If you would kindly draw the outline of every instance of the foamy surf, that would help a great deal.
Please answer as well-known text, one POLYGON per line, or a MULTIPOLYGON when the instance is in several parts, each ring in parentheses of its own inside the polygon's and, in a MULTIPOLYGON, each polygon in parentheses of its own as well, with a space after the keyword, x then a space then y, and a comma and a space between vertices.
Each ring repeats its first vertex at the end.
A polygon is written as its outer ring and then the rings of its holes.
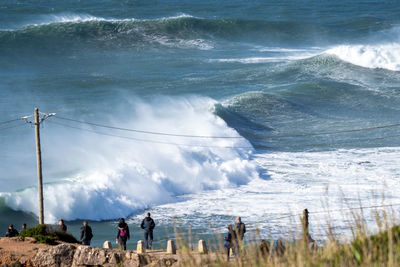
POLYGON ((400 44, 396 43, 389 43, 391 44, 371 45, 343 45, 332 48, 326 51, 327 55, 328 54, 334 55, 343 60, 356 65, 368 68, 379 68, 386 69, 394 71, 400 71, 400 44))
MULTIPOLYGON (((310 211, 311 233, 313 237, 320 241, 326 240, 327 221, 331 223, 335 235, 348 237, 351 233, 349 227, 352 223, 351 211, 361 213, 360 207, 366 207, 363 212, 365 219, 372 228, 376 225, 375 218, 375 212, 381 205, 400 204, 400 199, 396 191, 400 184, 400 160, 398 156, 400 148, 382 148, 341 150, 322 152, 281 152, 255 155, 254 160, 261 169, 260 178, 256 178, 241 186, 202 192, 197 194, 186 195, 184 201, 171 204, 166 204, 154 207, 154 217, 166 224, 177 217, 185 223, 194 226, 204 225, 204 220, 210 223, 211 228, 223 232, 227 225, 238 215, 245 219, 250 229, 258 229, 262 236, 277 238, 293 238, 299 228, 299 216, 306 207, 310 211), (370 209, 371 206, 379 206, 375 209, 370 209)), ((138 221, 141 216, 134 216, 131 220, 138 221)))

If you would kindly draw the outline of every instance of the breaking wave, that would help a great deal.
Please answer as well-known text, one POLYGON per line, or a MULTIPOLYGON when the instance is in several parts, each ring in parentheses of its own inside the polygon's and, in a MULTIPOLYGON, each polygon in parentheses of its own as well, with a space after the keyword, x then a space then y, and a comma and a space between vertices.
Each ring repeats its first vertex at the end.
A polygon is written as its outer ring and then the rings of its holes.
MULTIPOLYGON (((48 182, 44 184, 45 212, 46 222, 55 222, 59 217, 70 220, 79 219, 104 220, 125 217, 157 204, 174 202, 177 195, 200 192, 204 190, 227 188, 245 184, 258 176, 256 165, 251 161, 252 147, 244 138, 232 139, 198 140, 191 138, 167 137, 152 137, 153 143, 133 142, 108 136, 100 136, 81 131, 71 132, 63 128, 57 128, 52 126, 45 129, 53 132, 47 136, 54 136, 51 147, 47 147, 48 161, 53 166, 58 166, 60 174, 74 168, 71 164, 79 165, 80 171, 63 178, 47 177, 48 182), (156 141, 179 143, 182 146, 160 144, 156 141), (66 145, 73 140, 78 145, 74 147, 66 145), (72 157, 73 162, 68 163, 72 157)), ((130 112, 124 111, 131 119, 125 123, 125 127, 148 129, 165 132, 188 133, 199 135, 240 136, 220 118, 213 114, 215 101, 204 98, 179 99, 160 98, 149 102, 134 100, 135 111, 130 112)), ((14 209, 37 214, 37 187, 29 187, 17 192, 1 193, 0 197, 4 197, 6 205, 14 209)))
POLYGON ((400 44, 396 43, 390 43, 392 44, 370 45, 343 45, 332 48, 325 52, 328 54, 331 54, 336 56, 342 60, 352 63, 352 64, 368 68, 379 68, 386 69, 394 71, 400 71, 400 44))

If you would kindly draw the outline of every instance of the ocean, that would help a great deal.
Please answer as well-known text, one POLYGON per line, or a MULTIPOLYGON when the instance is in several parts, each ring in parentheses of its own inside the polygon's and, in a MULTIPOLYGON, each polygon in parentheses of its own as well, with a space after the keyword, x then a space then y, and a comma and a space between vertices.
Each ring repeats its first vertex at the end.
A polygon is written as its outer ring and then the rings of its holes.
POLYGON ((374 227, 374 212, 390 204, 394 213, 398 215, 400 176, 400 6, 397 1, 208 1, 118 1, 114 0, 84 1, 27 1, 5 0, 0 3, 0 229, 5 232, 11 222, 18 228, 24 222, 31 226, 37 223, 38 210, 35 139, 32 114, 36 106, 44 114, 57 113, 40 123, 43 167, 45 222, 53 225, 62 217, 77 238, 82 220, 88 220, 94 231, 93 245, 100 247, 105 240, 115 240, 117 219, 126 217, 133 234, 127 248, 134 248, 143 235, 138 225, 149 211, 156 222, 155 247, 166 247, 166 239, 174 237, 174 226, 180 231, 208 240, 225 234, 227 225, 240 215, 248 228, 247 240, 258 230, 260 238, 290 238, 296 235, 299 225, 299 216, 305 208, 310 210, 310 234, 320 243, 326 239, 327 220, 337 236, 349 237, 352 218, 350 208, 359 208, 368 224, 374 227))

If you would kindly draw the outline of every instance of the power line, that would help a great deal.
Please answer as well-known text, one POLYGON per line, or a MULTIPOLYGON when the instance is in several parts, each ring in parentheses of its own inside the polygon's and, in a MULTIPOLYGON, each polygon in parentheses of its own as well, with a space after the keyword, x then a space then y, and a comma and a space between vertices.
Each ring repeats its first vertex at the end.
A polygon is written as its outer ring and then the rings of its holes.
MULTIPOLYGON (((388 135, 388 136, 369 138, 365 138, 361 139, 357 138, 351 140, 345 141, 344 140, 340 141, 334 141, 322 143, 308 143, 304 142, 300 144, 299 143, 298 141, 291 140, 287 142, 295 142, 295 144, 287 143, 286 142, 284 148, 295 148, 316 147, 328 147, 332 145, 343 145, 350 144, 355 145, 356 143, 355 142, 359 143, 359 144, 371 141, 383 140, 391 138, 396 138, 400 137, 400 135, 388 135)), ((271 148, 274 146, 271 146, 267 148, 271 148)), ((260 146, 263 147, 263 145, 260 146)))
POLYGON ((9 123, 16 121, 21 120, 21 118, 16 118, 18 119, 14 119, 6 121, 0 122, 0 126, 1 125, 9 123))
MULTIPOLYGON (((393 204, 379 205, 365 206, 350 208, 351 207, 345 209, 350 211, 353 210, 369 209, 385 207, 398 206, 400 206, 400 203, 397 203, 393 204)), ((309 214, 321 214, 331 212, 340 212, 344 210, 342 209, 338 209, 334 210, 318 211, 313 212, 309 212, 309 214)))
POLYGON ((268 138, 272 139, 296 137, 303 137, 312 136, 327 135, 356 132, 367 131, 368 131, 387 128, 398 127, 400 126, 400 122, 399 124, 394 124, 378 126, 365 128, 352 129, 346 130, 342 130, 327 132, 312 133, 296 134, 274 136, 272 135, 267 136, 263 135, 254 136, 249 139, 259 139, 268 138))
MULTIPOLYGON (((98 127, 113 129, 117 130, 135 132, 154 135, 174 136, 178 137, 197 138, 206 138, 225 139, 223 138, 230 139, 240 139, 245 137, 239 136, 208 136, 196 135, 178 134, 161 132, 149 131, 133 129, 118 127, 96 123, 83 121, 54 115, 54 117, 63 120, 71 121, 83 124, 86 124, 98 127)), ((248 138, 249 140, 256 139, 267 139, 265 138, 274 139, 282 138, 299 137, 316 136, 323 135, 327 135, 356 132, 368 131, 387 128, 398 127, 400 126, 400 123, 396 124, 383 125, 371 127, 354 129, 333 131, 328 132, 310 133, 299 134, 279 135, 259 135, 248 138)))
POLYGON ((117 130, 134 132, 148 134, 154 135, 173 136, 177 137, 194 138, 201 138, 220 139, 244 139, 244 137, 240 136, 209 136, 195 135, 177 134, 161 132, 148 131, 135 129, 132 129, 117 127, 101 124, 89 122, 82 121, 74 119, 62 117, 55 115, 54 117, 59 119, 71 121, 83 124, 86 124, 99 127, 113 129, 117 130))
POLYGON ((193 144, 195 145, 182 144, 178 143, 168 142, 153 140, 143 139, 117 135, 100 132, 88 129, 73 126, 65 124, 52 121, 47 121, 50 123, 59 125, 70 128, 89 132, 101 135, 114 137, 131 140, 140 142, 153 143, 168 145, 171 145, 185 147, 192 147, 213 148, 231 148, 236 149, 234 148, 247 149, 253 149, 253 147, 249 146, 219 146, 201 145, 193 144))
POLYGON ((26 125, 24 124, 20 124, 16 125, 7 127, 0 128, 0 130, 4 130, 14 128, 20 127, 26 125))
MULTIPOLYGON (((400 203, 394 203, 396 204, 377 205, 368 206, 354 207, 350 207, 342 209, 326 210, 322 210, 311 212, 310 210, 309 214, 324 214, 332 212, 339 212, 355 210, 367 209, 380 208, 385 207, 400 206, 400 203)), ((283 219, 295 217, 299 217, 301 215, 297 214, 289 214, 291 215, 286 215, 281 217, 275 218, 270 219, 270 221, 280 220, 283 219)))

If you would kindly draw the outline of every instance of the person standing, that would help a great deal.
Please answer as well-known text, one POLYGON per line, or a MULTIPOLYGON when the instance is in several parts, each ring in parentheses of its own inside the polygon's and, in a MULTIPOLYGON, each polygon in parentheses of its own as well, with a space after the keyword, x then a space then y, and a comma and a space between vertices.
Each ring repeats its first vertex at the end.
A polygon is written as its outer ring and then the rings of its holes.
POLYGON ((224 247, 226 248, 227 254, 227 259, 229 262, 230 252, 231 247, 234 252, 235 252, 236 241, 237 239, 236 233, 233 229, 232 225, 228 225, 228 234, 224 239, 224 247))
POLYGON ((23 223, 21 229, 21 231, 19 232, 21 232, 27 229, 27 224, 25 223, 23 223))
POLYGON ((116 240, 119 245, 121 250, 126 250, 126 243, 129 238, 130 240, 130 234, 128 225, 125 222, 124 218, 121 218, 118 225, 118 230, 116 240))
POLYGON ((141 228, 144 229, 144 237, 146 248, 147 249, 152 249, 153 235, 153 229, 155 228, 155 224, 153 219, 150 217, 150 213, 148 212, 146 217, 143 220, 141 224, 141 228), (150 241, 149 239, 150 237, 150 241))
POLYGON ((13 224, 10 224, 7 231, 5 235, 5 237, 14 237, 19 235, 18 231, 15 228, 14 230, 13 224))
POLYGON ((59 230, 63 232, 67 232, 67 228, 66 224, 65 224, 63 219, 60 219, 59 222, 59 230))
POLYGON ((89 226, 87 220, 83 221, 83 227, 81 227, 81 235, 80 239, 82 244, 85 245, 89 245, 90 247, 90 243, 93 236, 91 227, 89 226))
POLYGON ((237 235, 239 241, 242 242, 244 238, 244 234, 246 233, 246 229, 245 224, 241 221, 241 217, 239 215, 236 219, 235 226, 235 231, 237 235))

